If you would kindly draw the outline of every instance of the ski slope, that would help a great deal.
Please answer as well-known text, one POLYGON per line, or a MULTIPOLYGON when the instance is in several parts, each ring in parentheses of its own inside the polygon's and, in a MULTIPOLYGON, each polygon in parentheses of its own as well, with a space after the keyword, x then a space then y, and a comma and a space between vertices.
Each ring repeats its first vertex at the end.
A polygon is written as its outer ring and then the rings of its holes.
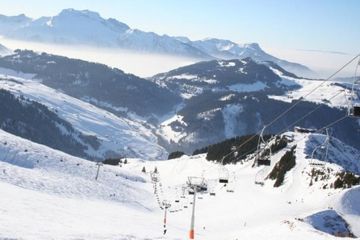
POLYGON ((94 156, 101 159, 105 157, 122 155, 142 158, 147 159, 163 159, 167 157, 167 151, 157 144, 157 138, 150 130, 139 123, 125 118, 118 117, 111 113, 93 105, 67 95, 61 92, 41 84, 41 82, 36 80, 33 75, 18 73, 14 71, 6 69, 0 69, 0 89, 5 89, 17 96, 21 95, 28 99, 38 102, 44 105, 59 116, 70 123, 74 128, 84 134, 97 137, 100 141, 100 145, 99 149, 94 149, 89 144, 87 152, 88 156, 94 156))
MULTIPOLYGON (((359 187, 355 187, 349 190, 333 189, 322 189, 320 183, 309 186, 308 172, 313 168, 308 163, 313 160, 304 158, 316 144, 310 138, 321 138, 325 136, 295 134, 296 152, 296 166, 286 174, 284 185, 274 189, 272 180, 264 180, 264 186, 254 184, 255 177, 262 167, 252 167, 252 161, 226 166, 231 182, 226 186, 218 183, 219 174, 223 168, 205 159, 205 155, 187 156, 167 161, 147 161, 140 159, 128 159, 129 163, 122 166, 104 166, 100 168, 99 179, 95 182, 96 167, 95 163, 71 156, 0 131, 0 214, 0 239, 129 239, 133 240, 158 239, 187 239, 190 222, 192 196, 184 192, 185 198, 181 198, 183 193, 182 188, 189 176, 204 177, 208 183, 209 190, 217 195, 199 194, 196 202, 195 239, 217 240, 250 239, 335 239, 335 237, 315 228, 307 220, 309 216, 329 210, 336 212, 348 223, 351 230, 356 236, 360 236, 359 187), (156 168, 159 173, 162 189, 161 199, 172 203, 167 220, 167 234, 163 236, 163 214, 157 204, 149 172, 156 168), (144 166, 147 173, 140 172, 144 166), (174 202, 179 199, 179 203, 174 202)), ((340 157, 336 163, 324 163, 326 168, 331 168, 335 172, 342 171, 345 158, 340 157)), ((347 146, 342 152, 347 156, 357 157, 360 152, 347 146)), ((273 156, 272 167, 291 146, 290 145, 273 156)), ((334 140, 334 149, 341 150, 342 144, 334 140)), ((359 164, 354 160, 354 168, 359 164)), ((330 178, 324 182, 330 182, 334 179, 330 178)))
POLYGON ((290 85, 297 84, 302 87, 297 90, 290 91, 286 94, 281 96, 269 96, 269 98, 286 102, 291 102, 294 100, 307 96, 302 100, 312 102, 319 104, 324 104, 330 107, 341 108, 347 108, 349 105, 349 98, 351 94, 343 85, 335 81, 331 81, 325 82, 316 80, 302 79, 297 79, 289 76, 285 76, 279 71, 275 69, 271 68, 274 73, 281 77, 284 84, 288 84, 290 85), (317 91, 313 92, 316 87, 317 91))

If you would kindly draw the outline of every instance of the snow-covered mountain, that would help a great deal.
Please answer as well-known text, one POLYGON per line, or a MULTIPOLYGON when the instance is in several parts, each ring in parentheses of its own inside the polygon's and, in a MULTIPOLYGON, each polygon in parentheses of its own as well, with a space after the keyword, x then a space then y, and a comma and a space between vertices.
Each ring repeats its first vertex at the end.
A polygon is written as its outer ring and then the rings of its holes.
POLYGON ((232 59, 241 59, 245 58, 250 57, 254 60, 260 62, 270 61, 275 63, 290 72, 292 72, 301 76, 310 76, 313 74, 310 69, 303 65, 291 62, 277 58, 267 53, 261 49, 258 43, 242 44, 238 44, 229 40, 217 39, 210 38, 191 42, 188 43, 193 46, 198 48, 214 57, 227 60, 232 59))
POLYGON ((152 32, 145 32, 134 29, 130 29, 127 25, 112 18, 106 19, 102 18, 98 13, 86 10, 79 11, 72 9, 65 9, 55 16, 51 17, 42 17, 37 19, 21 18, 21 21, 15 21, 13 17, 6 18, 4 15, 0 22, 0 26, 4 25, 4 28, 0 28, 0 34, 10 38, 32 41, 47 42, 62 44, 83 44, 106 47, 114 47, 145 52, 151 52, 163 54, 177 54, 185 56, 201 58, 209 58, 210 56, 191 46, 168 36, 164 35, 161 36, 152 32))
POLYGON ((0 44, 0 57, 6 55, 7 55, 12 53, 12 51, 4 46, 5 45, 0 44))
POLYGON ((128 159, 128 164, 121 166, 101 166, 96 180, 97 164, 25 140, 0 130, 0 186, 2 193, 0 200, 0 238, 11 239, 47 239, 56 237, 58 239, 163 239, 163 213, 157 202, 165 200, 172 205, 168 210, 166 222, 167 228, 166 238, 172 240, 185 238, 188 234, 193 195, 189 195, 186 186, 189 176, 203 178, 208 190, 197 194, 196 203, 195 236, 210 240, 227 239, 337 239, 336 236, 356 237, 360 236, 360 212, 359 206, 360 188, 355 186, 348 189, 329 187, 342 174, 349 171, 358 177, 359 164, 355 161, 349 162, 348 158, 356 159, 360 152, 336 140, 331 141, 330 152, 336 152, 336 159, 331 158, 331 162, 307 158, 308 152, 317 145, 316 141, 322 142, 324 136, 316 134, 302 134, 286 133, 294 136, 294 141, 271 157, 271 166, 253 167, 253 157, 242 163, 223 166, 206 160, 206 155, 187 156, 167 161, 144 161, 140 159, 128 159), (286 172, 282 184, 278 187, 273 187, 274 180, 264 179, 264 185, 255 184, 259 177, 272 170, 290 149, 294 149, 295 165, 286 172), (219 183, 219 173, 228 172, 229 181, 226 185, 219 183), (152 181, 150 173, 156 167, 158 171, 157 182, 152 181), (326 176, 319 174, 315 182, 316 175, 311 173, 322 171, 323 168, 326 176), (312 162, 318 162, 323 165, 313 165, 312 162))
MULTIPOLYGON (((268 62, 260 64, 248 58, 240 60, 217 60, 202 62, 187 66, 165 73, 154 76, 151 80, 159 85, 168 89, 183 98, 183 105, 167 118, 163 119, 157 132, 165 140, 162 144, 172 151, 180 149, 189 153, 197 148, 221 141, 227 138, 249 134, 259 131, 263 125, 269 122, 284 110, 291 106, 292 102, 309 92, 320 84, 319 81, 304 79, 286 71, 274 63, 268 62)), ((302 121, 295 123, 304 127, 318 128, 327 124, 346 114, 348 101, 345 95, 346 86, 340 85, 332 81, 324 84, 316 91, 308 96, 291 112, 266 130, 270 133, 278 133, 288 128, 292 129, 295 125, 290 125, 320 104, 323 106, 302 121)), ((334 127, 334 134, 343 141, 356 147, 360 147, 359 142, 359 134, 353 130, 358 128, 358 121, 348 118, 334 127)))
POLYGON ((14 71, 7 69, 0 69, 0 89, 7 90, 0 95, 1 101, 0 110, 1 108, 0 126, 2 129, 31 140, 74 155, 94 159, 103 159, 107 157, 122 157, 127 156, 140 157, 146 159, 163 159, 167 157, 167 151, 157 144, 157 137, 152 133, 151 129, 146 128, 142 123, 131 120, 125 117, 119 117, 105 110, 65 94, 60 91, 51 88, 44 85, 38 80, 33 79, 34 75, 27 74, 20 74, 14 71))
POLYGON ((169 112, 178 103, 180 99, 169 91, 151 82, 131 74, 127 74, 120 70, 115 68, 111 68, 105 65, 43 53, 38 53, 31 51, 23 50, 16 50, 14 54, 0 58, 0 67, 23 73, 31 74, 33 78, 39 80, 45 85, 58 90, 62 91, 68 95, 87 101, 97 106, 108 110, 118 115, 125 116, 132 114, 148 117, 155 115, 161 115, 169 112))
POLYGON ((305 76, 307 76, 313 73, 305 66, 279 59, 264 52, 257 43, 245 44, 238 44, 228 40, 218 39, 208 39, 196 41, 192 41, 185 37, 172 37, 165 35, 159 35, 155 33, 132 29, 127 25, 113 18, 106 19, 102 18, 98 13, 86 10, 65 9, 55 16, 49 17, 43 17, 36 19, 30 19, 23 15, 12 17, 0 15, 0 34, 8 38, 40 42, 48 42, 60 44, 74 44, 89 45, 123 49, 144 52, 162 54, 167 54, 190 57, 198 59, 212 59, 217 58, 226 59, 243 58, 250 57, 259 62, 268 61, 272 61, 289 71, 305 76))

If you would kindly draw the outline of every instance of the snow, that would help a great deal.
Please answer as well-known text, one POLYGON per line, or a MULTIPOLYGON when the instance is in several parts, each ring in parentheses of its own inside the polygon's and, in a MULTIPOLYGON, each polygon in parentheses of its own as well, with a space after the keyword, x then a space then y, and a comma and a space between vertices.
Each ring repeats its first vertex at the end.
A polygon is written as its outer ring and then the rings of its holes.
POLYGON ((236 63, 234 62, 218 61, 218 64, 222 67, 232 67, 236 66, 236 63))
POLYGON ((236 136, 236 130, 238 119, 239 114, 242 112, 243 108, 240 104, 229 104, 225 106, 222 111, 224 121, 225 131, 225 136, 226 138, 230 138, 236 136))
POLYGON ((177 143, 178 142, 184 137, 186 136, 186 133, 182 131, 182 129, 173 129, 173 126, 172 128, 171 124, 176 122, 176 123, 184 126, 185 128, 187 125, 183 120, 183 116, 175 114, 175 115, 165 120, 161 123, 160 122, 160 127, 158 131, 157 129, 157 133, 164 138, 169 142, 173 141, 173 142, 177 143))
POLYGON ((11 69, 3 68, 0 67, 0 78, 6 78, 11 77, 11 78, 16 80, 19 79, 31 79, 35 81, 35 74, 34 74, 19 72, 16 71, 11 69))
POLYGON ((118 117, 111 113, 90 104, 69 96, 46 86, 37 81, 15 77, 17 82, 11 81, 12 77, 8 76, 10 72, 5 70, 7 77, 0 80, 0 88, 8 90, 17 96, 21 95, 29 99, 40 103, 46 106, 62 118, 71 123, 74 128, 87 135, 95 136, 99 139, 101 144, 100 148, 96 150, 89 147, 87 153, 92 156, 103 158, 108 155, 119 155, 126 154, 132 157, 135 152, 137 157, 141 157, 147 159, 159 159, 167 157, 167 151, 157 144, 157 137, 148 129, 139 123, 125 118, 118 117), (127 146, 127 151, 123 149, 127 146))
POLYGON ((263 90, 268 87, 267 86, 265 83, 259 81, 249 84, 245 84, 241 83, 230 85, 228 88, 229 90, 242 93, 243 92, 254 92, 263 90))
POLYGON ((336 208, 337 208, 339 212, 343 215, 347 222, 351 225, 351 229, 356 236, 360 236, 360 223, 359 225, 360 219, 360 187, 356 187, 354 188, 349 190, 344 193, 337 204, 336 208))
MULTIPOLYGON (((314 92, 304 98, 304 101, 307 101, 317 103, 325 104, 331 107, 342 108, 347 108, 349 103, 347 99, 350 93, 347 92, 344 87, 337 85, 336 82, 330 81, 321 86, 314 92), (334 95, 339 94, 336 96, 334 95)), ((297 84, 301 86, 300 89, 288 92, 288 93, 282 96, 268 96, 270 98, 286 102, 290 102, 294 99, 298 99, 301 97, 306 95, 312 91, 323 82, 315 80, 297 79, 299 80, 292 80, 297 84)))
POLYGON ((235 94, 230 94, 225 96, 224 96, 219 99, 221 101, 226 101, 231 100, 234 96, 235 98, 235 94))
POLYGON ((198 76, 197 75, 187 74, 180 74, 182 75, 178 75, 172 76, 168 78, 166 78, 170 80, 174 79, 178 79, 193 80, 198 78, 198 76))
MULTIPOLYGON (((278 188, 272 188, 273 180, 265 180, 264 187, 254 184, 255 176, 262 168, 252 166, 252 161, 229 165, 222 167, 205 159, 206 155, 187 156, 167 161, 145 161, 141 159, 128 159, 128 164, 121 166, 101 166, 98 182, 93 180, 97 169, 95 163, 68 155, 0 131, 0 189, 1 193, 0 204, 0 238, 21 239, 125 239, 139 240, 152 239, 183 239, 187 237, 190 223, 192 196, 186 195, 178 203, 174 202, 183 194, 181 188, 186 182, 189 176, 201 177, 205 178, 210 188, 217 195, 197 194, 203 198, 196 200, 195 234, 197 239, 217 240, 252 239, 335 239, 335 237, 316 230, 309 222, 298 220, 333 209, 345 219, 354 233, 360 228, 359 214, 359 187, 348 190, 321 189, 317 185, 309 186, 308 172, 311 168, 306 157, 306 144, 313 144, 308 138, 313 135, 288 133, 294 135, 295 142, 272 157, 272 167, 292 145, 296 144, 296 166, 286 175, 284 184, 278 188), (157 206, 149 173, 157 167, 163 191, 162 197, 172 204, 167 220, 167 235, 163 238, 163 213, 157 206), (223 168, 228 171, 231 183, 227 186, 218 183, 219 174, 223 168), (140 172, 145 166, 147 173, 140 172), (229 188, 235 192, 228 192, 229 188)), ((341 166, 334 163, 325 163, 326 167, 340 170, 341 166)), ((350 154, 349 149, 345 149, 346 154, 350 154)), ((341 164, 341 154, 337 163, 341 164)))
POLYGON ((221 111, 221 108, 217 108, 213 109, 199 113, 197 114, 197 118, 199 119, 208 120, 206 121, 210 120, 215 117, 215 114, 219 111, 221 111))
POLYGON ((343 233, 349 233, 346 222, 336 211, 332 210, 325 210, 314 214, 305 218, 305 221, 312 225, 314 228, 320 231, 333 235, 343 233))

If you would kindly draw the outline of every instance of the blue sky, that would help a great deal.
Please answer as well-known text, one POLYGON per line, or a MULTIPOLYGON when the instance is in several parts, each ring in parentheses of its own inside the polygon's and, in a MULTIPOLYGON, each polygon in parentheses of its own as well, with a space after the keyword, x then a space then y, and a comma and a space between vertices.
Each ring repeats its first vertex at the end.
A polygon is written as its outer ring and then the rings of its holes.
POLYGON ((354 54, 360 51, 360 13, 360 1, 356 0, 315 0, 251 0, 245 1, 235 0, 113 0, 0 0, 0 13, 7 15, 13 15, 23 13, 32 17, 37 17, 45 15, 55 15, 63 8, 87 9, 98 11, 103 17, 113 17, 128 24, 132 27, 172 35, 185 35, 195 39, 207 37, 214 37, 230 39, 239 42, 258 42, 263 45, 274 47, 283 47, 293 49, 326 50, 345 52, 354 54))
MULTIPOLYGON (((268 51, 287 59, 302 62, 311 61, 316 52, 303 50, 314 50, 343 52, 353 56, 360 52, 360 0, 251 0, 245 1, 239 0, 109 0, 0 0, 0 14, 13 15, 23 13, 34 18, 44 15, 48 16, 55 15, 64 8, 87 9, 99 12, 104 18, 112 17, 126 23, 132 27, 148 31, 152 31, 163 34, 188 36, 192 39, 199 39, 207 37, 212 37, 229 39, 240 43, 257 42, 268 51)), ((317 59, 327 59, 324 56, 317 59)))

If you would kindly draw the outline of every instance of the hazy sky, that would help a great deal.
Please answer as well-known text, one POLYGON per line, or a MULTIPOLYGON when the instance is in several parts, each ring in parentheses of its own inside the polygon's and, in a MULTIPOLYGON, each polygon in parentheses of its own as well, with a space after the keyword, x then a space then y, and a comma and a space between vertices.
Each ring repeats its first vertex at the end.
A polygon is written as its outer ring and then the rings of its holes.
POLYGON ((104 18, 112 17, 126 23, 131 27, 147 31, 152 31, 162 34, 187 36, 193 39, 212 37, 229 39, 239 43, 257 42, 267 50, 292 60, 298 60, 301 55, 305 56, 305 62, 307 56, 311 61, 313 55, 324 55, 324 52, 315 52, 315 50, 326 51, 332 51, 331 55, 335 58, 345 59, 344 55, 335 52, 345 53, 349 56, 360 53, 360 0, 250 0, 246 1, 240 0, 110 0, 0 0, 0 14, 13 15, 23 13, 34 18, 41 16, 48 16, 55 15, 64 8, 87 9, 99 12, 104 18))

